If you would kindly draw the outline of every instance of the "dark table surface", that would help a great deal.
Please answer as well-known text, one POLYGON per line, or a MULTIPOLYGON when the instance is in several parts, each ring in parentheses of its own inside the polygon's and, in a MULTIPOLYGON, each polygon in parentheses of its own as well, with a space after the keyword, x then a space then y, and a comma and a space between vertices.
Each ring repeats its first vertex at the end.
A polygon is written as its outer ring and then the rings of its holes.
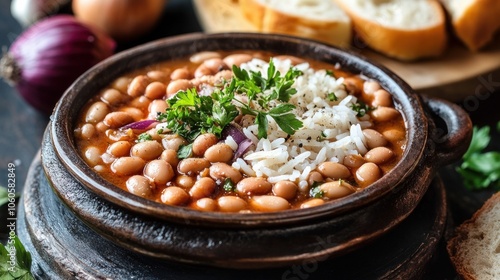
MULTIPOLYGON (((44 130, 49 121, 49 116, 35 110, 27 104, 13 88, 2 80, 0 84, 0 186, 7 186, 8 170, 9 163, 15 163, 16 189, 22 191, 29 167, 39 148, 44 130)), ((137 41, 118 46, 118 50, 123 50, 141 43, 168 36, 194 32, 201 32, 202 28, 199 24, 191 1, 183 0, 169 0, 160 22, 151 34, 145 36, 137 41)), ((452 166, 442 168, 440 173, 445 183, 452 217, 455 225, 470 217, 475 210, 492 194, 491 190, 476 192, 468 191, 463 186, 459 177, 452 166)), ((485 98, 473 98, 474 106, 471 106, 471 99, 458 102, 469 114, 474 124, 479 126, 488 125, 494 127, 500 119, 500 111, 498 107, 500 103, 500 87, 493 87, 493 92, 485 98)), ((0 46, 9 47, 23 29, 10 14, 10 0, 0 0, 0 46)), ((500 136, 498 132, 493 133, 492 149, 500 150, 500 136)))

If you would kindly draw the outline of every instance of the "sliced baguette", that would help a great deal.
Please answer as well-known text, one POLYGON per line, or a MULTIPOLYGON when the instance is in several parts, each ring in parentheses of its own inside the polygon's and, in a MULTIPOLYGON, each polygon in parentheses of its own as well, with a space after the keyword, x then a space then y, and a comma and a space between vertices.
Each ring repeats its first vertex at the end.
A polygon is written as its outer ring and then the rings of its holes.
POLYGON ((491 197, 473 216, 471 219, 465 222, 457 228, 453 237, 449 241, 447 247, 450 257, 458 273, 463 279, 470 280, 496 280, 500 279, 500 192, 491 197))
POLYGON ((279 0, 239 0, 240 7, 243 14, 260 32, 285 34, 299 36, 313 39, 325 42, 336 46, 347 47, 350 45, 352 37, 352 29, 351 20, 343 10, 332 0, 291 0, 287 1, 279 0))
POLYGON ((472 51, 477 51, 489 43, 493 38, 495 34, 500 28, 500 0, 441 0, 449 15, 456 36, 472 51))
POLYGON ((402 60, 414 60, 422 58, 433 57, 439 56, 445 49, 447 44, 446 23, 444 10, 438 2, 434 0, 415 0, 411 1, 405 0, 335 0, 347 13, 351 17, 356 34, 371 48, 388 56, 402 60))

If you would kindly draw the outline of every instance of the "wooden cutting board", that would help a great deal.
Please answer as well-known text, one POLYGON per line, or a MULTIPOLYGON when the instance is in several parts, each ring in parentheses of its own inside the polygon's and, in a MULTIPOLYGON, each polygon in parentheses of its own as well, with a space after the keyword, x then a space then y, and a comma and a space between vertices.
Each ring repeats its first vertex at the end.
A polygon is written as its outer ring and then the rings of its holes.
MULTIPOLYGON (((462 100, 467 97, 476 95, 480 101, 487 93, 500 92, 500 88, 497 84, 500 80, 500 36, 497 36, 494 42, 490 43, 487 48, 477 53, 472 53, 457 41, 452 41, 447 51, 440 58, 408 63, 394 60, 364 48, 353 50, 387 67, 405 80, 418 92, 455 101, 462 100)), ((221 32, 257 32, 256 28, 245 19, 239 8, 237 0, 193 0, 197 15, 200 23, 206 32, 210 33, 221 32)))

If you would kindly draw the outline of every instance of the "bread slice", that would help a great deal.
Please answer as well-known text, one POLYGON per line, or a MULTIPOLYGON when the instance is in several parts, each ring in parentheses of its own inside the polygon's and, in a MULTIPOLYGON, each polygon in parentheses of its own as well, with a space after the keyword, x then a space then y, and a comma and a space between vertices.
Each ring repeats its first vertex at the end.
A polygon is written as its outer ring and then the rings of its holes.
POLYGON ((352 28, 351 21, 347 14, 332 0, 239 0, 240 7, 243 14, 257 29, 260 32, 285 34, 309 38, 325 42, 336 46, 347 47, 350 45, 352 37, 352 28))
POLYGON ((477 51, 491 41, 495 34, 500 28, 500 0, 441 0, 449 15, 456 35, 470 50, 477 51))
POLYGON ((446 21, 444 11, 439 2, 431 0, 336 0, 339 5, 343 8, 352 19, 355 31, 365 44, 375 50, 388 56, 402 60, 414 60, 422 58, 439 56, 445 49, 447 44, 446 21))
POLYGON ((450 257, 457 271, 462 278, 468 280, 496 280, 500 279, 500 192, 494 195, 475 213, 471 219, 465 222, 457 228, 453 238, 449 240, 447 247, 450 257))

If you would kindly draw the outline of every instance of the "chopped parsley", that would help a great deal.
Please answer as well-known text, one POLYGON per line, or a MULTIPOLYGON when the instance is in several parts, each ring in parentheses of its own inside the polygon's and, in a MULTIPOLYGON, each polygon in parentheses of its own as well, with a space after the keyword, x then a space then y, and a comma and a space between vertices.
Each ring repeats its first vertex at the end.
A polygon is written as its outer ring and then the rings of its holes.
POLYGON ((321 183, 319 182, 314 182, 309 192, 309 196, 312 198, 322 198, 324 195, 324 193, 320 188, 321 183))
POLYGON ((223 189, 227 192, 233 192, 235 188, 235 186, 231 179, 230 178, 226 178, 223 185, 223 189))
POLYGON ((135 141, 138 143, 149 141, 152 141, 153 140, 152 136, 148 133, 144 132, 146 133, 143 133, 139 135, 137 140, 135 141))
POLYGON ((327 94, 327 97, 329 101, 337 101, 338 99, 338 98, 335 94, 334 92, 331 92, 327 94))
POLYGON ((9 244, 5 246, 2 244, 0 244, 0 279, 23 279, 28 280, 35 279, 31 273, 31 269, 32 259, 31 254, 27 252, 25 248, 17 236, 13 238, 8 240, 9 244), (13 260, 8 253, 13 250, 15 250, 15 265, 11 266, 9 262, 13 260), (12 241, 12 245, 10 242, 12 241))
POLYGON ((335 78, 335 74, 334 74, 333 70, 327 69, 326 71, 326 75, 331 76, 335 78))
POLYGON ((351 109, 356 112, 358 117, 362 117, 370 111, 374 110, 375 108, 370 106, 365 103, 361 101, 356 102, 358 103, 352 104, 351 109))
POLYGON ((191 144, 180 146, 178 151, 177 152, 177 156, 179 159, 183 159, 188 158, 192 156, 192 144, 193 146, 192 142, 191 144))
POLYGON ((167 102, 169 106, 164 113, 159 114, 157 120, 166 122, 167 127, 187 140, 191 142, 199 135, 203 133, 213 133, 219 138, 224 127, 234 120, 240 113, 255 116, 255 122, 258 126, 258 138, 267 138, 268 117, 274 119, 279 127, 288 134, 293 134, 304 124, 291 112, 296 106, 286 103, 297 90, 292 87, 295 78, 303 73, 298 70, 291 68, 283 77, 276 69, 271 59, 267 73, 267 78, 264 78, 260 72, 248 71, 233 65, 234 78, 224 84, 222 89, 216 88, 211 96, 199 96, 195 88, 179 92, 167 102), (247 98, 246 103, 235 98, 235 94, 244 94, 247 98), (270 104, 276 100, 283 102, 271 108, 270 104), (261 108, 255 109, 256 104, 261 108))

